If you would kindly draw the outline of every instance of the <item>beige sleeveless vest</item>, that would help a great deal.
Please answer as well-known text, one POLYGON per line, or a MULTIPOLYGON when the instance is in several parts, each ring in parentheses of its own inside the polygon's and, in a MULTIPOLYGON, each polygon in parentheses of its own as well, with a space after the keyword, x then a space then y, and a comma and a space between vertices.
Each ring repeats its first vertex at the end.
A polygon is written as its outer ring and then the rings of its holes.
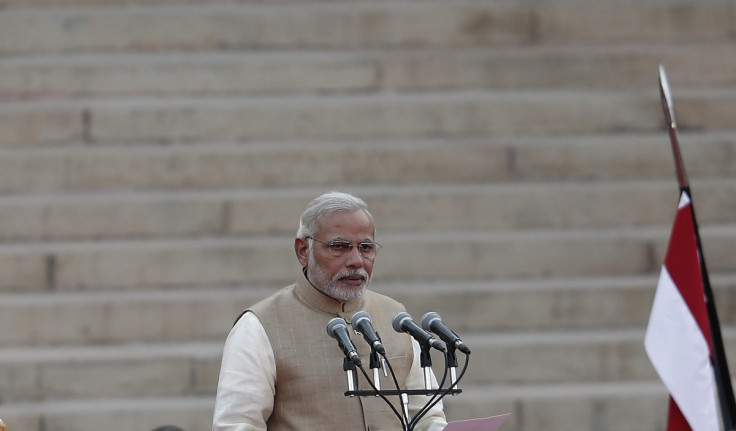
MULTIPOLYGON (((348 397, 344 395, 348 388, 343 363, 344 356, 336 341, 327 334, 326 327, 329 320, 337 316, 344 318, 350 328, 350 319, 355 312, 363 310, 368 312, 387 352, 387 356, 402 389, 406 387, 405 383, 413 361, 413 353, 410 336, 395 332, 392 327, 392 318, 405 309, 401 304, 383 295, 368 291, 358 300, 342 304, 324 295, 310 284, 302 275, 295 284, 287 287, 250 308, 263 324, 274 352, 276 365, 276 392, 273 412, 267 422, 268 431, 385 431, 402 429, 400 422, 389 406, 379 397, 348 397)), ((370 346, 350 329, 351 338, 356 346, 365 370, 372 379, 369 363, 370 346)), ((361 371, 356 369, 356 390, 372 390, 361 371)), ((386 378, 381 368, 381 389, 396 389, 390 373, 386 378)), ((398 396, 388 397, 400 414, 401 408, 398 396)))

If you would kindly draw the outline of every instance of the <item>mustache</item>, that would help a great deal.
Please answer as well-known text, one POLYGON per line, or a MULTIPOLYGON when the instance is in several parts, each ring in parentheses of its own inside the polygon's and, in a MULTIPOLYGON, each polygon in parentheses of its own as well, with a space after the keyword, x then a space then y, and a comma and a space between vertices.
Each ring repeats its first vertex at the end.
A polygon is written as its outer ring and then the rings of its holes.
POLYGON ((356 270, 351 270, 339 273, 334 276, 332 280, 339 280, 344 278, 353 277, 360 277, 367 281, 369 277, 368 272, 363 269, 354 269, 356 270))

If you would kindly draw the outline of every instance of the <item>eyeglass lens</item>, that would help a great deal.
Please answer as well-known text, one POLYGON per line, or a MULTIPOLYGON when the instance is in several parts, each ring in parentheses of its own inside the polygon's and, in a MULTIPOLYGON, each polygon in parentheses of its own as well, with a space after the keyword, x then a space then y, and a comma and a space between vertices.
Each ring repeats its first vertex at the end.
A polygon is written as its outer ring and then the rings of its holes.
MULTIPOLYGON (((315 239, 317 238, 310 237, 310 238, 327 246, 327 248, 331 255, 338 257, 345 255, 352 250, 353 244, 347 241, 338 240, 334 240, 326 242, 315 239)), ((376 242, 365 241, 357 244, 356 246, 360 254, 365 258, 371 259, 375 257, 378 246, 376 242)))

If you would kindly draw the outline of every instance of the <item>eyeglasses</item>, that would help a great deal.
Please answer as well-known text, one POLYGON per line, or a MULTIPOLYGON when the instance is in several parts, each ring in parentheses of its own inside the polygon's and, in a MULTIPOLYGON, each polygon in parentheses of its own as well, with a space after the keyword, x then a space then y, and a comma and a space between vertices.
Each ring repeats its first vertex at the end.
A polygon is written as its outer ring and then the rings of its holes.
MULTIPOLYGON (((333 240, 325 242, 317 239, 311 236, 307 236, 306 238, 326 245, 329 253, 334 257, 341 257, 352 251, 354 245, 348 241, 344 240, 333 240)), ((361 256, 366 259, 373 260, 375 257, 378 249, 381 245, 372 241, 364 241, 357 244, 357 249, 361 256)))

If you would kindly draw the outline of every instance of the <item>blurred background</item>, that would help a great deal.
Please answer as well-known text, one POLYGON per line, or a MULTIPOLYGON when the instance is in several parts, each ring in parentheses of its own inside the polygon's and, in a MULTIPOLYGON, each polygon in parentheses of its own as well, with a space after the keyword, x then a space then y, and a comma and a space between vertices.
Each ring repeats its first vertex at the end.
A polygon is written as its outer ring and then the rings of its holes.
POLYGON ((726 0, 513 1, 435 0, 0 0, 0 416, 12 431, 146 430, 173 423, 189 431, 210 429, 223 342, 236 316, 248 305, 294 280, 298 265, 292 246, 301 210, 314 196, 333 189, 355 193, 370 203, 383 247, 377 260, 373 288, 402 300, 416 320, 435 310, 474 350, 460 395, 445 400, 449 420, 513 413, 502 431, 652 431, 665 429, 667 394, 644 353, 643 337, 679 194, 659 97, 658 65, 666 66, 674 96, 681 142, 732 371, 736 355, 736 3, 726 0))

